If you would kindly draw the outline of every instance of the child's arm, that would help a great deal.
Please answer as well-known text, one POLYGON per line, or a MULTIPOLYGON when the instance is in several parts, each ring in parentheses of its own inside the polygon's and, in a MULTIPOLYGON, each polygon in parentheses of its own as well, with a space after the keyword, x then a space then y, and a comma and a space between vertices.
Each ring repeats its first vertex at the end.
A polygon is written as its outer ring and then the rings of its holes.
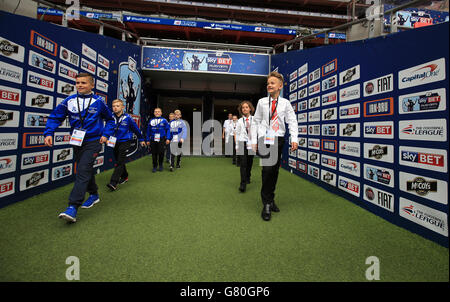
POLYGON ((141 130, 140 130, 134 120, 134 119, 129 116, 128 115, 129 123, 129 128, 132 132, 136 134, 137 137, 139 142, 143 142, 145 140, 143 135, 142 134, 141 130))

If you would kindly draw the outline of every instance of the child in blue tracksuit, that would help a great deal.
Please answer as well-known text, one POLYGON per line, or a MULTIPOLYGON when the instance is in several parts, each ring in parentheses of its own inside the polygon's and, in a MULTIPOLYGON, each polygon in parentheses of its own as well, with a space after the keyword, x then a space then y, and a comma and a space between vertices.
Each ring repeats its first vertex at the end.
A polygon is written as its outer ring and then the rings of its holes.
POLYGON ((170 171, 172 172, 174 167, 175 159, 175 155, 177 158, 177 162, 176 169, 180 168, 181 154, 182 143, 186 140, 187 134, 187 128, 185 122, 181 118, 181 110, 174 110, 175 119, 170 122, 170 126, 171 140, 172 143, 177 143, 178 148, 172 148, 178 150, 172 150, 170 164, 170 171))
POLYGON ((111 191, 115 191, 117 188, 117 184, 122 184, 128 181, 128 173, 125 164, 126 164, 127 152, 133 142, 133 132, 137 137, 140 144, 145 146, 144 138, 140 130, 131 116, 124 112, 124 105, 122 100, 117 99, 112 102, 112 107, 114 114, 115 123, 112 130, 112 135, 107 142, 107 146, 114 148, 114 155, 116 162, 115 169, 107 186, 111 191))
POLYGON ((44 133, 44 141, 46 146, 52 147, 53 143, 53 136, 55 131, 66 118, 68 116, 71 127, 71 138, 70 142, 73 146, 77 170, 76 172, 74 185, 69 197, 69 206, 66 211, 59 214, 59 217, 69 222, 76 222, 77 211, 79 207, 88 208, 100 201, 98 194, 98 187, 95 181, 95 172, 93 166, 103 144, 111 134, 109 130, 114 121, 112 112, 107 106, 102 98, 92 92, 94 85, 94 80, 91 74, 85 73, 80 73, 76 78, 76 85, 77 93, 70 96, 63 100, 53 111, 48 117, 44 133), (87 191, 91 196, 83 203, 87 191), (107 124, 104 128, 104 120, 107 124))
POLYGON ((146 135, 146 144, 150 146, 152 154, 153 168, 152 172, 156 172, 159 162, 159 171, 163 171, 163 163, 164 157, 165 145, 170 143, 171 136, 169 124, 165 118, 161 117, 163 111, 159 108, 155 108, 154 113, 155 117, 150 120, 148 124, 146 135))

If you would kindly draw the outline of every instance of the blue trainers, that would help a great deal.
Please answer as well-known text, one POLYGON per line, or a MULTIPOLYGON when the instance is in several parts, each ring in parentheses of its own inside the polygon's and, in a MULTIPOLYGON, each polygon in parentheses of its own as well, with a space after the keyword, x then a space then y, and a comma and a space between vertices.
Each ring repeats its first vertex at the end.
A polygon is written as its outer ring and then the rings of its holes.
POLYGON ((100 195, 90 195, 88 199, 82 204, 81 208, 88 208, 92 207, 92 206, 100 201, 99 196, 100 195))
POLYGON ((76 218, 77 210, 75 207, 76 206, 69 206, 66 210, 65 212, 60 213, 58 217, 63 219, 67 221, 68 222, 76 222, 76 218))

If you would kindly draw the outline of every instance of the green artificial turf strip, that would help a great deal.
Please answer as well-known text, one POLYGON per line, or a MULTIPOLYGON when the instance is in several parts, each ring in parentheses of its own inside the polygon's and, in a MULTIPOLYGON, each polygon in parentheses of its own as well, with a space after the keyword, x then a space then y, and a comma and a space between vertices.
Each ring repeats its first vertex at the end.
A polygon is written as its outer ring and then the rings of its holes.
POLYGON ((390 223, 350 202, 282 169, 279 176, 275 199, 281 211, 273 214, 270 222, 263 221, 260 216, 262 205, 260 200, 261 170, 258 159, 254 164, 251 183, 244 194, 238 192, 239 182, 239 168, 232 165, 230 158, 183 157, 182 168, 171 173, 166 163, 164 172, 151 173, 151 158, 147 156, 127 165, 130 174, 128 183, 120 185, 116 192, 110 192, 106 187, 113 170, 96 175, 101 201, 90 209, 79 209, 76 224, 67 224, 56 216, 65 209, 72 184, 36 196, 0 209, 0 281, 66 281, 66 257, 75 256, 80 259, 80 281, 237 281, 276 281, 367 281, 364 274, 369 267, 365 262, 368 256, 378 256, 380 267, 380 281, 449 281, 449 252, 446 248, 390 223))

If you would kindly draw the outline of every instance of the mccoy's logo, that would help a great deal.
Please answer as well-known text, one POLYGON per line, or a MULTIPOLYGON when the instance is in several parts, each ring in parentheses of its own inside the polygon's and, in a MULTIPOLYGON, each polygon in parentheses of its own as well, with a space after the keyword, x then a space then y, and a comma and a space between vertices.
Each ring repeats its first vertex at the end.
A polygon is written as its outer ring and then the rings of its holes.
POLYGON ((418 194, 422 196, 426 195, 430 192, 437 192, 437 181, 428 181, 425 179, 421 177, 416 177, 415 179, 411 181, 407 181, 406 185, 407 191, 414 191, 418 194))

